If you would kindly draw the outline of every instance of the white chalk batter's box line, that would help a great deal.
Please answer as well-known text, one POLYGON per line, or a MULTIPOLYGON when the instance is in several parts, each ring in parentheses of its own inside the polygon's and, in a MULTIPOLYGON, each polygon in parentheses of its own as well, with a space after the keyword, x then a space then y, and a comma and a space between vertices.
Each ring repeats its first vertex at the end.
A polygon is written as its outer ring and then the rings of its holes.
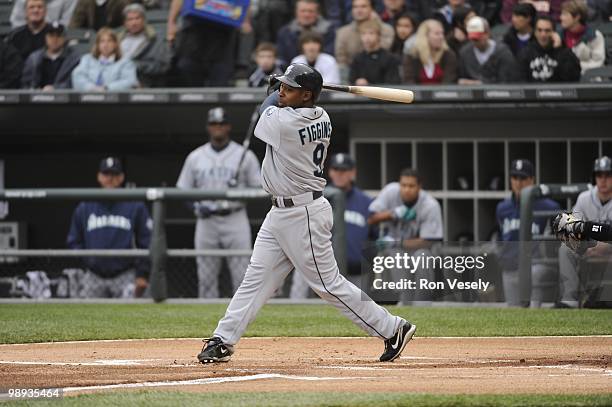
MULTIPOLYGON (((74 344, 101 343, 129 342, 146 341, 201 341, 203 338, 143 338, 141 339, 133 338, 127 339, 113 339, 60 341, 5 344, 0 344, 0 347, 13 346, 51 345, 74 344)), ((420 339, 437 340, 476 340, 485 339, 489 340, 496 339, 547 339, 556 338, 561 339, 584 338, 595 338, 612 339, 612 335, 575 335, 573 336, 445 336, 435 337, 417 336, 413 338, 416 340, 420 339)), ((316 340, 363 340, 370 339, 370 337, 244 337, 241 341, 256 340, 282 340, 286 338, 316 340)))

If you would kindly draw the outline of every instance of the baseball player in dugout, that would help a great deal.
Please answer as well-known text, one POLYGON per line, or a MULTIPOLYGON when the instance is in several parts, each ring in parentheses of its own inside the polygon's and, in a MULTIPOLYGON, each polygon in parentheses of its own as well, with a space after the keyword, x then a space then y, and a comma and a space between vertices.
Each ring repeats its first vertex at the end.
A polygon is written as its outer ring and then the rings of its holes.
MULTIPOLYGON (((498 204, 496 210, 496 221, 500 231, 501 249, 499 253, 499 261, 503 271, 502 276, 505 300, 508 305, 520 307, 519 276, 518 268, 519 256, 520 204, 520 197, 522 189, 535 184, 535 172, 533 164, 528 159, 518 159, 511 162, 510 175, 511 196, 498 204)), ((544 281, 554 279, 550 274, 554 272, 545 264, 535 262, 532 266, 532 284, 531 307, 540 307, 544 294, 542 289, 544 281)), ((536 211, 560 211, 560 205, 555 201, 548 198, 536 199, 532 208, 536 211)), ((532 228, 533 234, 543 234, 550 219, 546 217, 534 217, 532 228)), ((532 245, 533 258, 540 258, 542 246, 536 242, 532 245)))
MULTIPOLYGON (((344 219, 346 227, 345 234, 346 238, 347 272, 346 278, 358 287, 361 285, 361 264, 364 245, 370 238, 374 239, 373 232, 374 228, 369 227, 367 221, 369 214, 369 209, 372 199, 354 184, 357 172, 355 162, 351 156, 345 153, 339 153, 332 156, 329 163, 329 177, 331 185, 345 192, 345 206, 344 219)), ((308 298, 309 285, 300 273, 294 273, 291 287, 290 298, 295 299, 308 298)))
MULTIPOLYGON (((178 188, 195 188, 207 190, 222 190, 232 187, 260 187, 260 164, 254 153, 248 149, 243 159, 244 147, 230 139, 231 127, 227 113, 221 106, 208 110, 207 121, 207 131, 211 140, 191 152, 186 159, 176 184, 178 188)), ((250 225, 244 203, 237 201, 215 200, 217 201, 201 201, 190 204, 197 219, 193 246, 197 249, 252 249, 250 225)), ((221 268, 221 257, 213 257, 197 256, 198 294, 200 298, 219 298, 218 278, 221 268)), ((231 276, 233 291, 240 285, 248 263, 248 256, 227 256, 227 263, 231 276)))
MULTIPOLYGON (((574 245, 561 245, 559 252, 560 291, 561 297, 556 306, 562 308, 575 308, 579 306, 592 307, 609 306, 612 302, 612 294, 603 290, 599 283, 605 280, 602 276, 609 276, 612 271, 612 245, 609 244, 610 226, 612 222, 612 161, 607 155, 594 160, 593 175, 595 185, 592 189, 583 192, 579 195, 569 220, 567 218, 564 226, 569 227, 580 242, 574 245), (581 299, 581 294, 589 294, 584 303, 581 299), (585 282, 590 280, 593 287, 585 287, 585 282), (594 240, 586 240, 591 234, 594 240)), ((555 225, 558 230, 560 225, 555 225)))
MULTIPOLYGON (((135 248, 148 249, 151 239, 152 221, 144 202, 114 201, 88 202, 79 203, 73 215, 67 240, 67 246, 72 249, 130 249, 135 248)), ((88 257, 84 259, 85 272, 79 281, 80 289, 79 296, 83 298, 97 298, 102 297, 125 298, 142 296, 148 286, 147 278, 150 266, 148 259, 140 259, 101 257, 88 257)), ((115 157, 108 157, 101 160, 97 177, 98 182, 102 188, 119 188, 124 184, 125 176, 121 161, 115 157)))
MULTIPOLYGON (((371 225, 380 225, 380 242, 388 242, 401 251, 406 251, 415 256, 429 256, 433 245, 443 239, 443 226, 441 208, 439 202, 427 192, 421 188, 421 176, 416 169, 405 169, 400 172, 399 182, 393 182, 385 186, 377 197, 371 204, 369 209, 372 214, 367 221, 371 225)), ((400 297, 400 303, 407 304, 413 301, 432 301, 432 292, 428 290, 404 290, 400 297)), ((429 281, 435 281, 434 270, 421 267, 409 276, 404 270, 399 278, 427 279, 429 281)))
POLYGON ((207 339, 198 359, 203 363, 228 361, 234 352, 234 347, 266 301, 272 296, 292 270, 301 273, 315 293, 338 309, 364 331, 385 341, 385 350, 380 357, 380 361, 391 361, 397 358, 414 334, 416 326, 392 314, 374 302, 340 274, 335 260, 331 242, 333 220, 331 204, 322 196, 326 184, 323 167, 332 135, 332 124, 327 112, 315 104, 322 89, 322 77, 318 71, 304 64, 291 64, 282 76, 271 77, 269 95, 260 108, 261 115, 254 132, 254 136, 266 143, 266 152, 262 167, 262 182, 264 190, 272 196, 272 205, 257 235, 252 256, 242 283, 232 299, 224 316, 219 322, 211 338, 207 339))

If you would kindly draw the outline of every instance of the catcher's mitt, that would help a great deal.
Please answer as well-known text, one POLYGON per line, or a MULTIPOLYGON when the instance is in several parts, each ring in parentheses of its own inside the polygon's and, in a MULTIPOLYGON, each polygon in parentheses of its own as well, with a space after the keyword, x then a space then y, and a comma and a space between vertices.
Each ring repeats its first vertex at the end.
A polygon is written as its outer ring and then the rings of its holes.
POLYGON ((585 241, 586 239, 584 232, 584 221, 578 218, 571 213, 559 213, 554 219, 552 223, 552 230, 556 237, 561 241, 569 248, 578 254, 582 255, 592 245, 585 241))

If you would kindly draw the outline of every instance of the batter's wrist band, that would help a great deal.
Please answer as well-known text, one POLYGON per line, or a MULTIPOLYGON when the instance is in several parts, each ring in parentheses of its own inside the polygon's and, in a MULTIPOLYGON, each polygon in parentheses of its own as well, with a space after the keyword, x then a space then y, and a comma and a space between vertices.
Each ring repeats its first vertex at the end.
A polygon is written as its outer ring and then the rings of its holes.
POLYGON ((585 222, 584 231, 585 237, 593 239, 599 241, 612 241, 612 229, 611 225, 607 224, 602 224, 591 222, 585 222))

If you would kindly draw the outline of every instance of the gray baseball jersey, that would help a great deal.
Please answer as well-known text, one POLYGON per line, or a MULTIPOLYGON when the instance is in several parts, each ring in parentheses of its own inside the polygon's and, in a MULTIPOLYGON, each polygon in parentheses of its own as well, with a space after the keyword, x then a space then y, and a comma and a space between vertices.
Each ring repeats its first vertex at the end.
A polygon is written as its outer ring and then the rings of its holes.
MULTIPOLYGON (((261 307, 283 284, 285 277, 293 270, 300 273, 317 294, 334 306, 369 334, 383 338, 391 338, 404 323, 402 318, 391 315, 388 311, 365 296, 361 290, 340 275, 334 256, 331 241, 333 218, 331 204, 322 197, 312 200, 312 196, 289 207, 272 207, 258 233, 251 259, 242 283, 213 334, 227 344, 232 345, 236 344, 261 307)), ((269 193, 276 196, 291 197, 307 195, 311 192, 323 190, 326 182, 323 176, 323 164, 330 141, 332 128, 327 114, 321 107, 292 109, 271 106, 264 111, 255 131, 255 136, 267 143, 267 147, 262 169, 263 187, 269 193)))
POLYGON ((321 107, 295 109, 270 106, 263 113, 255 129, 254 135, 267 144, 266 153, 262 166, 262 182, 264 190, 274 196, 292 196, 314 191, 322 191, 326 185, 326 181, 323 175, 323 167, 326 157, 332 131, 330 119, 326 112, 321 107))
MULTIPOLYGON (((190 153, 185 161, 176 185, 180 188, 218 189, 222 190, 228 188, 228 182, 235 176, 244 148, 239 144, 231 140, 227 147, 218 152, 213 149, 210 143, 206 143, 190 153)), ((242 164, 238 178, 238 187, 260 187, 260 168, 258 159, 253 152, 249 150, 246 155, 242 164)), ((202 201, 202 204, 209 206, 213 210, 218 208, 215 201, 202 201)), ((243 205, 239 202, 235 202, 231 205, 243 205)))
POLYGON ((580 218, 586 221, 608 222, 612 222, 612 200, 609 201, 603 206, 598 196, 597 187, 595 187, 590 190, 582 192, 578 197, 576 204, 573 209, 573 212, 580 218))
MULTIPOLYGON (((424 190, 420 190, 416 204, 412 207, 416 210, 416 218, 407 222, 403 221, 396 222, 392 224, 386 234, 396 240, 401 240, 415 238, 419 238, 431 240, 441 240, 443 237, 443 230, 441 208, 439 202, 424 190)), ((400 195, 400 184, 396 181, 385 186, 377 197, 370 205, 369 210, 372 212, 391 211, 395 208, 404 204, 400 195)))

